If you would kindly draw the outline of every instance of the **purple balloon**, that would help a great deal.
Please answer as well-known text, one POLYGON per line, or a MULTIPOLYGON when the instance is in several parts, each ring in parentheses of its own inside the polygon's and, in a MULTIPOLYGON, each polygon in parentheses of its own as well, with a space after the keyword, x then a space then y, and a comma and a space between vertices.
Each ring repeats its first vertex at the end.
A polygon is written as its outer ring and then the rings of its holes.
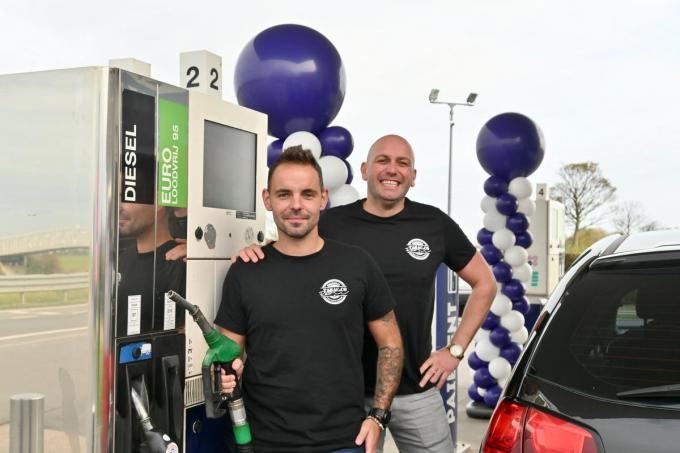
POLYGON ((503 257, 503 253, 497 248, 491 244, 483 245, 480 252, 489 265, 493 265, 499 262, 503 257))
POLYGON ((320 33, 308 27, 294 24, 283 24, 266 29, 249 41, 239 55, 235 70, 234 83, 238 104, 268 114, 269 135, 279 138, 285 138, 293 132, 306 131, 317 134, 327 127, 340 110, 345 96, 346 82, 345 70, 340 55, 332 43, 320 33))
POLYGON ((353 150, 354 144, 352 136, 346 128, 339 126, 332 126, 321 131, 318 137, 322 146, 322 156, 326 156, 330 155, 338 157, 342 159, 347 159, 353 150))
POLYGON ((502 388, 498 384, 487 389, 485 394, 483 398, 485 404, 489 407, 495 407, 502 393, 502 388))
POLYGON ((530 118, 518 113, 503 113, 492 118, 483 126, 478 135, 476 145, 478 159, 481 165, 488 174, 497 176, 509 181, 518 176, 529 176, 538 168, 544 158, 544 138, 539 128, 530 118))
POLYGON ((510 334, 508 330, 502 326, 498 326, 491 331, 489 338, 492 344, 498 347, 502 347, 506 345, 511 342, 510 334))
POLYGON ((279 158, 282 153, 283 139, 277 139, 269 144, 267 148, 267 166, 269 167, 279 158))
POLYGON ((517 311, 524 315, 528 313, 530 306, 529 308, 529 303, 525 296, 517 300, 512 301, 513 310, 517 311))
POLYGON ((512 277, 512 267, 504 261, 500 261, 493 265, 492 268, 493 273, 496 280, 498 282, 504 283, 509 281, 512 277))
POLYGON ((508 216, 515 214, 517 211, 518 205, 518 201, 516 197, 508 193, 502 193, 497 197, 496 206, 497 211, 502 214, 508 216))
POLYGON ((473 376, 473 380, 475 384, 479 387, 486 389, 495 385, 497 380, 493 377, 490 373, 487 367, 483 367, 476 370, 473 376))
POLYGON ((533 244, 533 237, 531 233, 527 230, 518 234, 516 234, 516 239, 515 244, 527 249, 533 244))
POLYGON ((496 197, 503 193, 506 193, 508 189, 508 182, 502 178, 493 175, 485 180, 484 185, 484 192, 488 195, 492 197, 496 197))
POLYGON ((487 330, 491 330, 498 326, 500 322, 500 317, 491 312, 488 312, 486 317, 481 327, 487 330))
POLYGON ((488 362, 485 361, 481 359, 477 356, 475 352, 473 352, 469 355, 468 359, 468 363, 471 369, 476 370, 488 366, 488 362))
POLYGON ((529 225, 529 221, 525 215, 521 213, 515 213, 507 218, 506 223, 506 227, 511 231, 517 235, 522 233, 526 231, 529 225))
POLYGON ((512 365, 514 365, 518 359, 521 353, 521 348, 517 343, 511 342, 500 349, 500 356, 504 358, 512 365))
POLYGON ((523 284, 519 280, 515 279, 511 279, 502 286, 501 292, 507 296, 512 300, 516 300, 523 297, 525 293, 525 288, 523 284))
POLYGON ((483 397, 479 394, 477 390, 477 386, 473 383, 468 387, 468 395, 472 401, 481 402, 483 401, 483 397))
POLYGON ((349 184, 352 182, 353 178, 353 170, 349 162, 345 160, 343 160, 348 171, 348 174, 345 184, 349 184))
POLYGON ((490 231, 484 228, 480 229, 477 235, 477 240, 480 245, 492 244, 492 240, 493 232, 490 231))

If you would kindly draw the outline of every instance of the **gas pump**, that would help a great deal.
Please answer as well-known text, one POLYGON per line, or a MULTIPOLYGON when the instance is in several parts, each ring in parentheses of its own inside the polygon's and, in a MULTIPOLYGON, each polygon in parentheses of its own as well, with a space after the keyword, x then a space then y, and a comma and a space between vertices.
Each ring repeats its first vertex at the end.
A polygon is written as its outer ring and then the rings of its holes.
MULTIPOLYGON (((248 244, 264 240, 265 209, 259 195, 265 184, 267 115, 116 68, 92 67, 0 76, 0 130, 11 161, 0 167, 0 177, 7 196, 0 228, 0 258, 33 253, 77 255, 82 271, 72 276, 59 267, 27 280, 25 285, 43 285, 52 293, 77 289, 85 295, 73 316, 40 319, 41 323, 62 322, 66 325, 26 327, 43 330, 17 337, 16 354, 0 350, 0 360, 7 369, 23 377, 1 384, 0 415, 13 393, 38 392, 45 396, 47 430, 80 443, 86 451, 104 453, 230 451, 226 418, 207 420, 201 378, 201 364, 207 347, 199 328, 164 294, 171 289, 199 306, 208 320, 214 319, 231 254, 248 244), (187 260, 168 261, 164 258, 184 229, 187 242, 187 260), (41 361, 39 369, 27 365, 41 361)), ((50 451, 73 451, 54 444, 50 444, 50 451)))

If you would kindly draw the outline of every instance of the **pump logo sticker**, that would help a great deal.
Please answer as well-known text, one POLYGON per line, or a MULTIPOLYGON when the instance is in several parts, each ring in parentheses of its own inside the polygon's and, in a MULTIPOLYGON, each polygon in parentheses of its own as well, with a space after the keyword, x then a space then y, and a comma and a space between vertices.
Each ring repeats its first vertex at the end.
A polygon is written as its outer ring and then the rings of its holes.
POLYGON ((330 279, 323 284, 319 293, 319 294, 324 301, 332 305, 336 305, 341 304, 345 300, 349 293, 349 291, 345 283, 340 280, 336 279, 330 279))
POLYGON ((431 252, 429 245, 423 240, 418 238, 414 238, 408 242, 405 249, 408 254, 413 258, 417 260, 424 260, 428 258, 431 252))

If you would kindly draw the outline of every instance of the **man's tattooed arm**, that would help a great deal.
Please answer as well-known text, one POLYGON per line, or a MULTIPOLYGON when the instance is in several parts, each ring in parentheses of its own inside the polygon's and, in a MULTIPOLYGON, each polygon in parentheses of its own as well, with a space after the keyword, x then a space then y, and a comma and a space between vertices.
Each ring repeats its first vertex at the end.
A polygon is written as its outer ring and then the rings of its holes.
POLYGON ((402 341, 394 311, 391 311, 382 317, 374 321, 369 322, 369 328, 376 342, 378 348, 377 371, 377 378, 374 399, 374 407, 384 409, 388 409, 397 390, 400 382, 404 357, 402 341))

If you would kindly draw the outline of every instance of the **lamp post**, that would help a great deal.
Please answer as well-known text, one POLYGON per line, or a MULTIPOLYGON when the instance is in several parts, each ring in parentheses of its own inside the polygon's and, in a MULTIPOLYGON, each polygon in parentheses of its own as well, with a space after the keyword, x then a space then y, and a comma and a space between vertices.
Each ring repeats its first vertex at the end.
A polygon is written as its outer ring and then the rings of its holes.
MULTIPOLYGON (((437 274, 437 284, 436 292, 437 296, 436 317, 436 348, 439 349, 449 344, 450 340, 449 335, 453 336, 458 326, 459 312, 458 275, 449 270, 445 265, 440 265, 437 274)), ((447 213, 450 217, 452 213, 452 196, 453 130, 454 123, 453 118, 454 106, 473 106, 478 93, 470 93, 465 102, 451 102, 438 100, 439 90, 435 88, 430 91, 429 100, 431 104, 446 104, 449 108, 449 147, 448 170, 447 213)), ((447 380, 446 385, 441 389, 441 394, 444 401, 451 434, 456 450, 458 449, 457 440, 457 369, 447 380)))

